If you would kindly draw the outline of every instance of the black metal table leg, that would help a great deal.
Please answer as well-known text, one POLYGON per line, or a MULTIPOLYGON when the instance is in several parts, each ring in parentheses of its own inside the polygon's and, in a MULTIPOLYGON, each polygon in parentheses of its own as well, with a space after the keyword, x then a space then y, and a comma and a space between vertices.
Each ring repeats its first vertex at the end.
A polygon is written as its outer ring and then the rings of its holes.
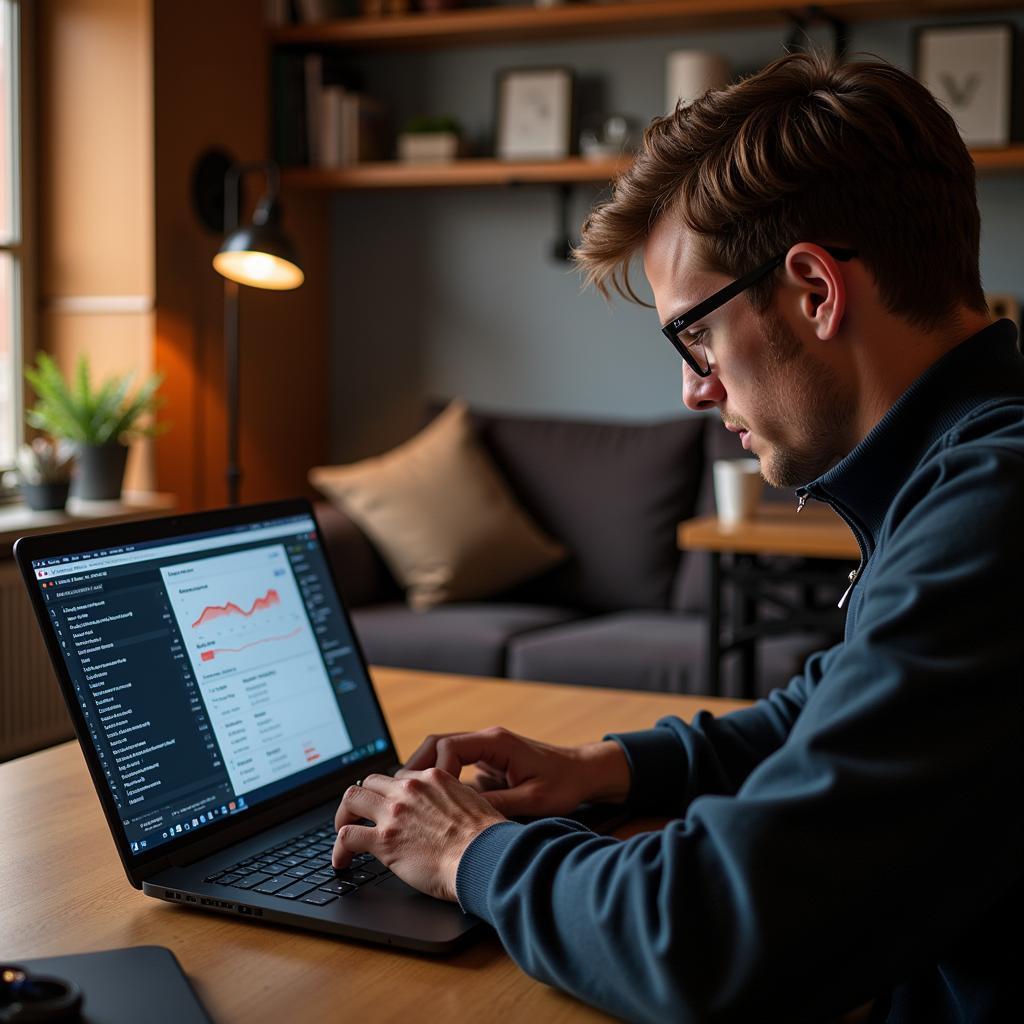
POLYGON ((707 675, 710 696, 721 696, 721 681, 720 677, 721 661, 721 554, 713 550, 710 554, 708 608, 707 675))
MULTIPOLYGON (((754 579, 755 574, 751 571, 748 579, 738 579, 733 582, 734 591, 733 630, 734 637, 751 634, 739 644, 741 661, 741 696, 745 699, 755 699, 757 683, 757 650, 756 627, 757 609, 754 579)), ((756 561, 753 557, 744 555, 735 557, 736 569, 753 570, 756 566, 756 561)))

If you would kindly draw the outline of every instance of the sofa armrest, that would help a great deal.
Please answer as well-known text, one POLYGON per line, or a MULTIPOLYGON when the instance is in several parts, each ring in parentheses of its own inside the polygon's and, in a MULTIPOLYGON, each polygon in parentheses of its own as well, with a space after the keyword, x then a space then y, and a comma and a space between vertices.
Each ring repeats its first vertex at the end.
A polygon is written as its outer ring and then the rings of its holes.
POLYGON ((328 502, 315 502, 314 510, 327 550, 327 556, 340 592, 349 608, 403 599, 402 592, 374 547, 365 535, 348 516, 328 502))

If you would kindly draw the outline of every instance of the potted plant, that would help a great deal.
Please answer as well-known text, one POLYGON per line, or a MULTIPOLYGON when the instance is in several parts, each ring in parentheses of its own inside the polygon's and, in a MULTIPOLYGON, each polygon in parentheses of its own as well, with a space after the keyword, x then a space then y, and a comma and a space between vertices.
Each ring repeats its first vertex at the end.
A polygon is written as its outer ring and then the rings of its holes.
POLYGON ((67 501, 72 471, 73 455, 71 451, 63 450, 52 441, 40 437, 27 444, 21 445, 16 456, 16 466, 20 492, 29 508, 38 511, 63 509, 67 501))
POLYGON ((458 122, 449 116, 425 117, 412 118, 398 137, 398 155, 400 161, 411 163, 443 163, 455 160, 462 152, 461 130, 458 122))
POLYGON ((26 377, 39 399, 27 415, 29 425, 65 441, 74 449, 75 461, 71 489, 72 497, 94 500, 117 500, 120 496, 129 442, 136 438, 156 435, 161 431, 156 425, 139 423, 141 418, 153 412, 160 403, 155 393, 161 381, 160 375, 153 375, 129 395, 132 374, 111 377, 93 388, 88 360, 84 355, 79 358, 72 383, 66 382, 50 355, 40 353, 36 366, 25 369, 26 377))

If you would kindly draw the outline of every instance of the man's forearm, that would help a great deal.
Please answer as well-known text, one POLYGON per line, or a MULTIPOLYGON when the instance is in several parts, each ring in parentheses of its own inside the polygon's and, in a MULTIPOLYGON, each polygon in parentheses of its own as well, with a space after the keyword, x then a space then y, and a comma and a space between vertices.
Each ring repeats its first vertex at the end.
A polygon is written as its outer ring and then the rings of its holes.
POLYGON ((622 803, 626 801, 629 795, 631 786, 631 773, 628 761, 620 744, 613 740, 605 740, 584 745, 577 749, 580 760, 585 769, 588 786, 584 799, 595 802, 622 803))

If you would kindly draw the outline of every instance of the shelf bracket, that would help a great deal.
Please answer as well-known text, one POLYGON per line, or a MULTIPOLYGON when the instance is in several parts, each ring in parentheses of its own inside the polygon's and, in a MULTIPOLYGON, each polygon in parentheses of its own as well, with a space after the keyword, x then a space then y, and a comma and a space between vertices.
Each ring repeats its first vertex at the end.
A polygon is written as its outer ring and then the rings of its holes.
POLYGON ((849 43, 849 29, 846 22, 814 5, 802 9, 785 11, 785 16, 792 27, 786 42, 786 52, 805 52, 808 47, 808 30, 816 24, 829 26, 832 32, 833 52, 839 60, 845 59, 849 43))
POLYGON ((558 262, 570 262, 575 244, 570 234, 569 225, 570 211, 573 186, 567 183, 563 183, 556 186, 556 236, 551 245, 550 253, 552 258, 558 262))

